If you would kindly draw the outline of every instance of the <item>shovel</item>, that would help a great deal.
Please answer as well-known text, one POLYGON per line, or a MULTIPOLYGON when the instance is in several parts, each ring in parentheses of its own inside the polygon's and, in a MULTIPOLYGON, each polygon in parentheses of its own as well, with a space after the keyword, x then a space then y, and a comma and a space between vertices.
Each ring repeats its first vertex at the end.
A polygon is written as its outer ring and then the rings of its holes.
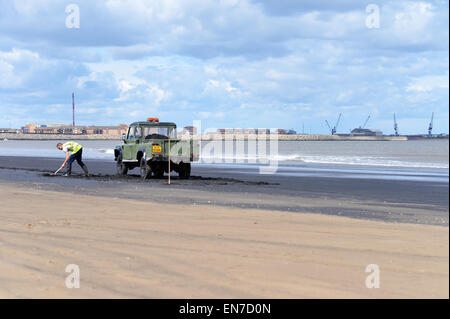
POLYGON ((51 174, 52 175, 57 175, 57 174, 62 168, 61 166, 58 170, 51 174))

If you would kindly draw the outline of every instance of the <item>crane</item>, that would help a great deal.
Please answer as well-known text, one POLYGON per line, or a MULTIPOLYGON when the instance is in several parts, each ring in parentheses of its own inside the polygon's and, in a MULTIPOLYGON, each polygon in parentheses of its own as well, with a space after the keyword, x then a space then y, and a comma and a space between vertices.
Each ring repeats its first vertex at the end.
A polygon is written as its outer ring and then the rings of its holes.
POLYGON ((370 118, 370 115, 369 115, 363 125, 358 128, 364 128, 367 124, 370 118))
POLYGON ((325 121, 328 127, 332 133, 333 135, 333 130, 330 125, 328 121, 326 119, 325 121))
POLYGON ((341 114, 340 112, 338 118, 334 127, 332 128, 328 121, 326 119, 325 121, 330 130, 332 135, 333 135, 337 132, 337 128, 339 124, 341 116, 341 114))
POLYGON ((396 120, 396 116, 394 112, 394 128, 395 136, 399 136, 398 129, 398 125, 396 120))
POLYGON ((434 112, 432 112, 431 120, 429 124, 428 131, 428 135, 431 136, 432 134, 433 124, 434 112))

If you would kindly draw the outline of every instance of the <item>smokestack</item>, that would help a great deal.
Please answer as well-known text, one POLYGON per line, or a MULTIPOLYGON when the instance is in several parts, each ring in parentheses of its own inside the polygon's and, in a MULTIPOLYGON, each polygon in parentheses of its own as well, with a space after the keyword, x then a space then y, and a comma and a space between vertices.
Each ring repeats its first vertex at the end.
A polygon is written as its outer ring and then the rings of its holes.
POLYGON ((74 95, 74 91, 72 94, 72 109, 73 113, 72 111, 73 115, 73 127, 75 127, 75 110, 74 95))

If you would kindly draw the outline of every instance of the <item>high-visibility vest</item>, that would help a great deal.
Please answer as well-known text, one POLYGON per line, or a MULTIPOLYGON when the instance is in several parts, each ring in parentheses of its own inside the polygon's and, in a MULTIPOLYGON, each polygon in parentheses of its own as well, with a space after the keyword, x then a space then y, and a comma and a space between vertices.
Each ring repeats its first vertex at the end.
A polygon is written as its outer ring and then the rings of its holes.
POLYGON ((77 153, 82 147, 83 146, 75 142, 68 142, 64 144, 63 145, 63 149, 67 149, 67 151, 71 152, 73 154, 77 153))

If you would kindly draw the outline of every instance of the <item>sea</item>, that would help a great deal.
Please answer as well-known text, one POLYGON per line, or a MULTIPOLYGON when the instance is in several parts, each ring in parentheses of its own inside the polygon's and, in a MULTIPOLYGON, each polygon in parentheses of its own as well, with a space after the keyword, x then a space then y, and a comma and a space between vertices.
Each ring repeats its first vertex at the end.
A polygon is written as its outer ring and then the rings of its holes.
MULTIPOLYGON (((387 141, 283 141, 258 143, 239 141, 204 141, 200 143, 200 161, 194 164, 238 169, 240 173, 248 171, 250 175, 259 171, 254 168, 269 166, 276 169, 267 170, 264 174, 280 174, 294 176, 305 176, 316 175, 344 177, 435 181, 448 183, 449 177, 449 140, 433 140, 387 141)), ((0 140, 0 156, 23 156, 63 158, 64 154, 56 148, 56 141, 0 140)), ((114 161, 114 148, 123 141, 110 141, 88 140, 79 142, 83 145, 83 155, 84 159, 114 161)))

